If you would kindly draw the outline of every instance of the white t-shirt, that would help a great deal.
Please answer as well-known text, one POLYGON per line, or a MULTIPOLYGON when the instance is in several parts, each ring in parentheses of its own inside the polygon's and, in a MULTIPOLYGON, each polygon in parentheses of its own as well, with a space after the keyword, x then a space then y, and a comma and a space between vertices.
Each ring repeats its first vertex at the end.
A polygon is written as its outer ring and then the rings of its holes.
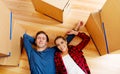
POLYGON ((68 53, 67 55, 66 55, 63 57, 62 58, 65 66, 68 74, 85 74, 85 73, 74 61, 68 53))

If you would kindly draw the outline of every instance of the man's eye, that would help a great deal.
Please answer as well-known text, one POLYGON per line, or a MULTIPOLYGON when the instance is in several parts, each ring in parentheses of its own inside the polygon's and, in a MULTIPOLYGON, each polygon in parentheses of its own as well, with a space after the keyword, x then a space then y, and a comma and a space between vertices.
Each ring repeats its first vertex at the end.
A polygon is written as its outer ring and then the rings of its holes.
POLYGON ((64 42, 61 42, 62 45, 64 42))
POLYGON ((39 39, 40 39, 40 37, 36 38, 39 39))

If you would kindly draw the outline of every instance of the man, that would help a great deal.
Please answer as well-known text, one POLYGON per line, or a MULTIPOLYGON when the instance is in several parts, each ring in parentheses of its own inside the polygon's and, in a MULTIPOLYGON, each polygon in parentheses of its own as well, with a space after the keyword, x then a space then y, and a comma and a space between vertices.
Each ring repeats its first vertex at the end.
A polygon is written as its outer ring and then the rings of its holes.
MULTIPOLYGON (((43 31, 40 31, 36 34, 35 39, 32 37, 26 34, 26 33, 23 35, 24 45, 25 48, 28 56, 29 65, 30 65, 31 74, 54 74, 56 73, 55 70, 56 72, 54 60, 54 55, 57 49, 57 47, 53 46, 55 47, 47 47, 47 44, 49 41, 48 35, 43 31), (36 45, 36 49, 32 47, 32 44, 35 44, 36 45)), ((74 35, 68 35, 67 40, 68 43, 73 39, 74 35)), ((74 30, 78 30, 79 26, 78 28, 79 23, 74 30)))

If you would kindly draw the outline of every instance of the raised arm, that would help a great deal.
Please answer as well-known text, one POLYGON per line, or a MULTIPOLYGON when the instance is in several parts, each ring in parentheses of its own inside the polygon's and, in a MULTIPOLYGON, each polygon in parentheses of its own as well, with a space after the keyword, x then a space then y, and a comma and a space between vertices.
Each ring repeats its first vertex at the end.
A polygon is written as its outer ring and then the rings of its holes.
POLYGON ((69 44, 75 36, 74 34, 70 34, 72 35, 68 35, 66 38, 66 39, 68 43, 69 44))
POLYGON ((34 38, 25 33, 23 36, 24 47, 25 47, 28 57, 30 58, 30 54, 33 50, 32 45, 34 42, 34 38))
POLYGON ((83 23, 81 20, 74 29, 68 32, 69 35, 73 34, 80 37, 82 40, 77 46, 74 46, 78 49, 81 50, 87 45, 90 40, 90 37, 84 33, 78 32, 78 30, 82 27, 83 23))
POLYGON ((78 36, 83 40, 76 46, 75 47, 80 51, 87 45, 90 40, 90 37, 84 33, 80 33, 80 32, 76 35, 78 36))
MULTIPOLYGON (((67 35, 66 39, 68 43, 69 44, 75 36, 74 32, 72 32, 71 30, 67 32, 68 36, 67 35)), ((75 31, 79 31, 80 27, 84 24, 83 23, 81 20, 76 26, 76 27, 72 29, 75 31)))

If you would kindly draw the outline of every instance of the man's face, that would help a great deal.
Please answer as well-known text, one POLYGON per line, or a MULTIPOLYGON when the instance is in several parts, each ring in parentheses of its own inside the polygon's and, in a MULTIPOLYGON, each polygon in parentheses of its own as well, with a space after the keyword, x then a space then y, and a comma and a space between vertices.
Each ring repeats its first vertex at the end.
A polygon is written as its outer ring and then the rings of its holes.
POLYGON ((41 33, 41 34, 38 35, 35 42, 38 48, 43 48, 47 46, 47 39, 46 35, 41 33))

